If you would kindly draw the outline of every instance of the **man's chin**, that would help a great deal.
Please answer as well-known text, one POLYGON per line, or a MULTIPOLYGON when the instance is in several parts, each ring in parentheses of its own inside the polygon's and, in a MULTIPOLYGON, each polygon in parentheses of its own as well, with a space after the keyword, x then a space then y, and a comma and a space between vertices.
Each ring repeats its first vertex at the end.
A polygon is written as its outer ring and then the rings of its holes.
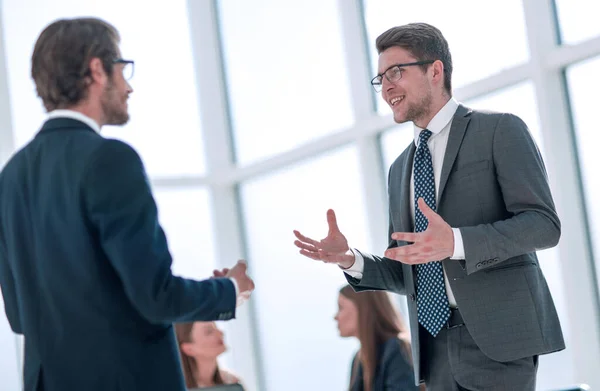
POLYGON ((112 118, 108 121, 107 121, 106 125, 108 125, 119 126, 124 125, 129 122, 130 118, 129 114, 125 114, 127 115, 112 118))
POLYGON ((394 113, 394 120, 396 123, 401 124, 409 121, 407 117, 403 114, 398 114, 394 113))

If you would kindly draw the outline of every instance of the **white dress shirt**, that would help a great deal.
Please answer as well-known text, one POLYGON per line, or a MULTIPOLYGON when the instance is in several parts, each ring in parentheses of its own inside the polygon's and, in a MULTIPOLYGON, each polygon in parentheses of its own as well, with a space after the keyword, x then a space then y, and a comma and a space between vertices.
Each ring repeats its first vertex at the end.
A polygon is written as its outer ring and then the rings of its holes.
MULTIPOLYGON (((453 117, 458 107, 458 102, 452 97, 432 119, 426 128, 432 132, 432 134, 427 143, 431 154, 435 181, 436 201, 436 205, 439 205, 439 189, 442 167, 450 129, 453 117)), ((364 260, 360 252, 352 250, 355 256, 355 263, 349 268, 343 271, 355 278, 361 279, 363 274, 364 266, 364 260)), ((459 228, 452 228, 454 239, 454 250, 451 259, 455 260, 464 259, 464 247, 461 234, 459 228)), ((445 270, 444 277, 446 291, 451 308, 456 306, 456 301, 451 289, 445 270)), ((410 180, 410 205, 414 205, 414 173, 410 180)), ((418 148, 419 137, 420 133, 423 129, 415 125, 414 128, 414 142, 418 148)), ((411 215, 414 226, 415 211, 411 206, 411 215)))
MULTIPOLYGON (((98 133, 100 133, 100 125, 93 119, 87 116, 80 112, 72 110, 61 109, 57 110, 54 110, 48 113, 47 119, 60 118, 68 118, 77 120, 83 122, 91 128, 98 133)), ((234 286, 237 301, 236 305, 238 306, 245 301, 245 296, 240 297, 239 292, 237 281, 233 278, 229 278, 234 286)))

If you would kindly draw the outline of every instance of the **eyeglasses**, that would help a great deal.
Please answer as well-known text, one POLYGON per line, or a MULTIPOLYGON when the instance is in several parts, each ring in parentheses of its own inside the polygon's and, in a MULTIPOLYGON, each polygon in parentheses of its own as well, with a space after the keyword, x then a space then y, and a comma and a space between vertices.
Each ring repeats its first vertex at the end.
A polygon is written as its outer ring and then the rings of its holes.
POLYGON ((119 58, 114 60, 113 61, 114 64, 124 64, 122 71, 124 79, 128 81, 129 80, 133 77, 134 71, 134 61, 119 58))
POLYGON ((407 63, 393 65, 386 70, 383 74, 379 74, 372 79, 371 84, 377 93, 381 92, 382 88, 383 75, 390 83, 394 83, 401 79, 402 75, 402 67, 421 65, 432 64, 436 60, 425 60, 423 61, 419 61, 407 63))

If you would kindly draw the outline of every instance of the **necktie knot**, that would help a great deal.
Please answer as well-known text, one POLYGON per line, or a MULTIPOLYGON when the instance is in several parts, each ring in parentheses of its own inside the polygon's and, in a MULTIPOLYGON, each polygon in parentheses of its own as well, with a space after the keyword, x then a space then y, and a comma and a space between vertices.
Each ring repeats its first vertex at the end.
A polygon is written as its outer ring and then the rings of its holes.
POLYGON ((425 146, 426 144, 431 136, 432 136, 432 132, 431 131, 427 129, 423 129, 420 133, 419 136, 419 146, 420 146, 424 143, 425 146))

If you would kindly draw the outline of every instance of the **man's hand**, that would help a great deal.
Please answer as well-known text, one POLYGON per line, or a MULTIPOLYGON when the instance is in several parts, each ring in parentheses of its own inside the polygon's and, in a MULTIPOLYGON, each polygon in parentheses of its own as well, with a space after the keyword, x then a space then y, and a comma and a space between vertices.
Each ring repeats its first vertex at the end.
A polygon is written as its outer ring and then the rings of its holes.
POLYGON ((327 237, 319 241, 307 237, 303 235, 298 231, 294 230, 294 234, 298 240, 294 240, 294 244, 300 249, 300 254, 315 260, 320 260, 327 263, 334 263, 346 269, 350 267, 354 264, 354 256, 349 247, 345 237, 338 228, 336 218, 334 211, 330 209, 327 212, 327 220, 329 228, 327 237))
POLYGON ((255 286, 252 280, 247 274, 247 266, 245 260, 238 260, 235 266, 229 270, 230 269, 223 269, 222 271, 214 270, 214 277, 223 277, 232 278, 236 281, 238 288, 238 292, 237 303, 238 307, 243 301, 247 300, 250 296, 255 287, 255 286), (224 276, 221 274, 227 270, 224 276))
POLYGON ((421 211, 428 220, 428 225, 425 231, 417 233, 406 233, 396 232, 391 235, 392 239, 401 241, 412 242, 412 244, 385 250, 385 257, 396 260, 406 264, 422 264, 434 261, 442 260, 452 256, 454 252, 454 236, 451 227, 436 213, 428 206, 421 197, 418 201, 418 206, 421 211))
POLYGON ((213 270, 213 274, 212 278, 221 278, 226 277, 227 273, 229 273, 230 269, 228 268, 223 268, 222 270, 218 270, 218 269, 213 270))

